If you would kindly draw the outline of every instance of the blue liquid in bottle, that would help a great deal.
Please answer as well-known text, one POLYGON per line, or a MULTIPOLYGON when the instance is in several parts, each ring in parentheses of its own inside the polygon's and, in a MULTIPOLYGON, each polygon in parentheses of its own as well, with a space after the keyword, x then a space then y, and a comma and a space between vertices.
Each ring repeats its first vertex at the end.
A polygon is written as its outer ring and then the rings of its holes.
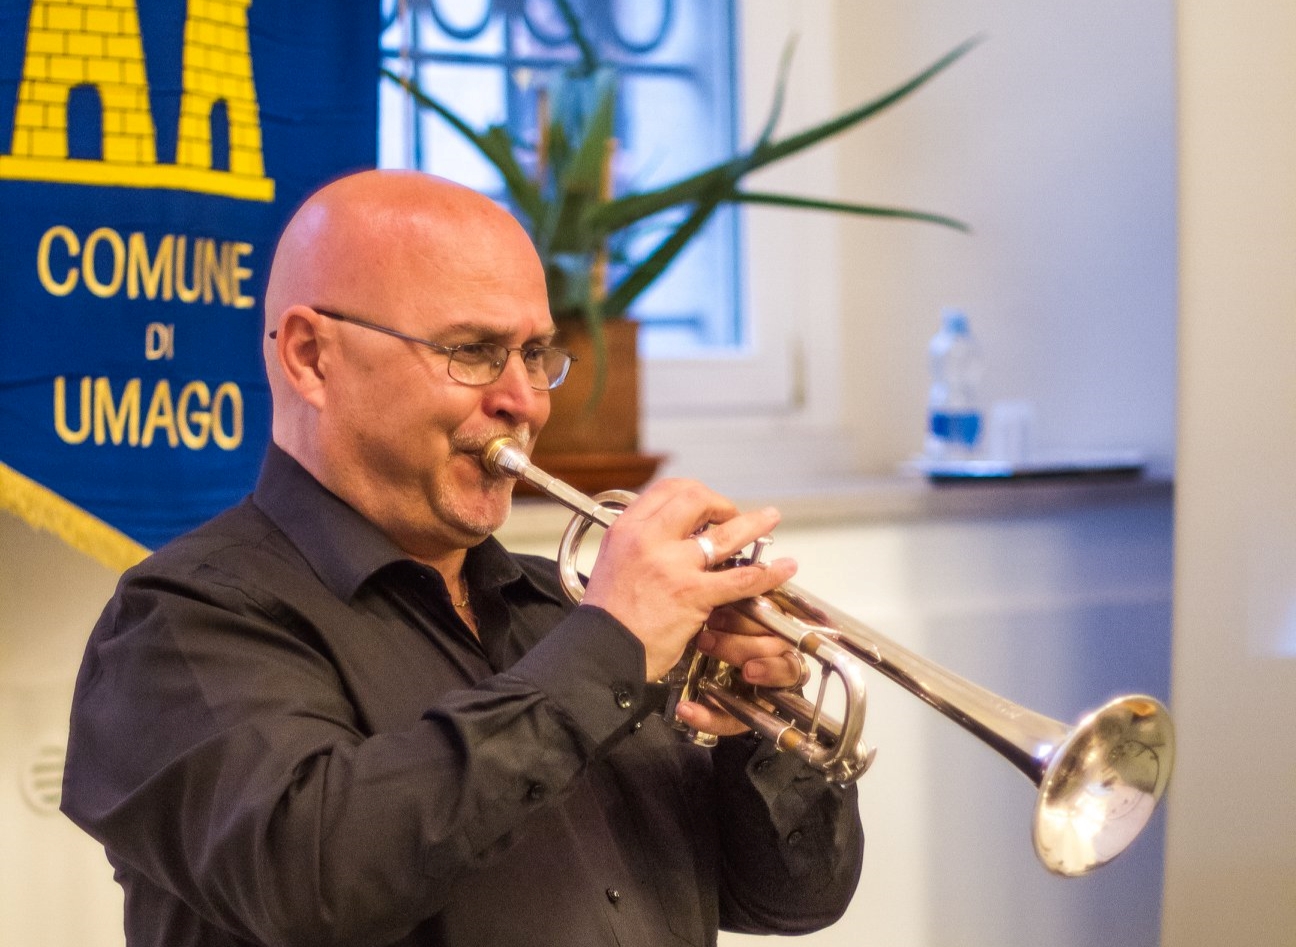
POLYGON ((956 411, 932 410, 930 417, 930 432, 936 439, 962 449, 971 450, 979 440, 981 424, 981 414, 973 411, 956 411))
POLYGON ((971 332, 966 315, 961 310, 947 309, 942 312, 942 329, 932 338, 929 348, 931 379, 928 406, 928 427, 925 453, 930 460, 966 459, 974 454, 981 435, 982 419, 979 388, 982 371, 981 352, 971 332))

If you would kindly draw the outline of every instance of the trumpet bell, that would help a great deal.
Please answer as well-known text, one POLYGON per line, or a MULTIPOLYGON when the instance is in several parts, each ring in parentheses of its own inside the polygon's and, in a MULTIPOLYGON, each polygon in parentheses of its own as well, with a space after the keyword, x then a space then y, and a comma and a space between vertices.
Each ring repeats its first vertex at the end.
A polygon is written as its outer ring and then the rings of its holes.
POLYGON ((1084 717, 1051 755, 1039 783, 1033 826, 1034 847, 1039 858, 1048 870, 1063 876, 1080 876, 1108 862, 1127 848, 1146 826, 1167 786, 1173 762, 1174 728, 1167 709, 1153 698, 1139 695, 1117 698, 1084 717))

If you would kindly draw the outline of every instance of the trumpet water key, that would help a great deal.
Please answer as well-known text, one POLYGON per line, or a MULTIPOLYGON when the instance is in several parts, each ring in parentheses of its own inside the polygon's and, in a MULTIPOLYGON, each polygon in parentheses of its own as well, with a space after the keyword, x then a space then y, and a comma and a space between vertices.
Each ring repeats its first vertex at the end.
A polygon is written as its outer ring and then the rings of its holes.
MULTIPOLYGON (((1116 697, 1071 726, 1010 702, 924 658, 802 589, 787 583, 772 592, 730 605, 821 666, 819 694, 813 702, 793 690, 753 688, 723 664, 694 652, 672 676, 683 698, 709 700, 776 744, 779 749, 797 755, 835 784, 847 784, 865 773, 874 756, 863 740, 866 668, 877 670, 978 738, 1023 772, 1038 788, 1032 829, 1035 851, 1047 870, 1066 876, 1083 875, 1123 852, 1145 828, 1168 784, 1174 760, 1174 730, 1168 710, 1153 697, 1138 694, 1116 697), (841 720, 823 710, 825 687, 836 678, 846 695, 841 720)), ((593 524, 609 527, 635 494, 615 490, 592 498, 537 468, 511 438, 497 438, 483 449, 482 464, 489 473, 521 479, 577 514, 565 529, 558 551, 559 571, 568 596, 579 602, 584 587, 576 564, 580 541, 593 524)), ((762 549, 759 542, 749 557, 731 560, 728 565, 754 561, 762 549)))

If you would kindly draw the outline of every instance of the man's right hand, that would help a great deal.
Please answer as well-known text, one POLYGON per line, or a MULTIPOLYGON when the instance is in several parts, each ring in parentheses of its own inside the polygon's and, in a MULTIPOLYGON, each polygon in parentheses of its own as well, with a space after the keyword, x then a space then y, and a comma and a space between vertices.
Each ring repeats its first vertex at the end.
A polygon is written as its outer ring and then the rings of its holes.
POLYGON ((628 628, 645 646, 648 681, 657 681, 678 662, 688 644, 716 607, 767 592, 789 580, 797 569, 794 560, 784 558, 757 565, 708 570, 703 549, 693 536, 704 527, 718 564, 772 531, 779 521, 779 512, 771 507, 741 514, 730 501, 696 481, 669 479, 654 484, 624 510, 606 532, 582 602, 601 607, 628 628))

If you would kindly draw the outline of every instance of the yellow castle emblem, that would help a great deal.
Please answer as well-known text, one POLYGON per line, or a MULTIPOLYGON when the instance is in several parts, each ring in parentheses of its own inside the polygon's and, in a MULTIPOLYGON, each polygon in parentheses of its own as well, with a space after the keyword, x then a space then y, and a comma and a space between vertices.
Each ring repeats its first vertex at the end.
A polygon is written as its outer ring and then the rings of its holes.
POLYGON ((273 200, 275 181, 265 176, 259 106, 253 81, 247 11, 252 0, 189 0, 183 37, 181 98, 175 164, 158 164, 155 132, 136 0, 32 0, 10 155, 0 155, 0 177, 88 185, 177 189, 266 202, 273 200), (77 121, 87 121, 98 130, 97 153, 75 153, 68 147, 77 121))

